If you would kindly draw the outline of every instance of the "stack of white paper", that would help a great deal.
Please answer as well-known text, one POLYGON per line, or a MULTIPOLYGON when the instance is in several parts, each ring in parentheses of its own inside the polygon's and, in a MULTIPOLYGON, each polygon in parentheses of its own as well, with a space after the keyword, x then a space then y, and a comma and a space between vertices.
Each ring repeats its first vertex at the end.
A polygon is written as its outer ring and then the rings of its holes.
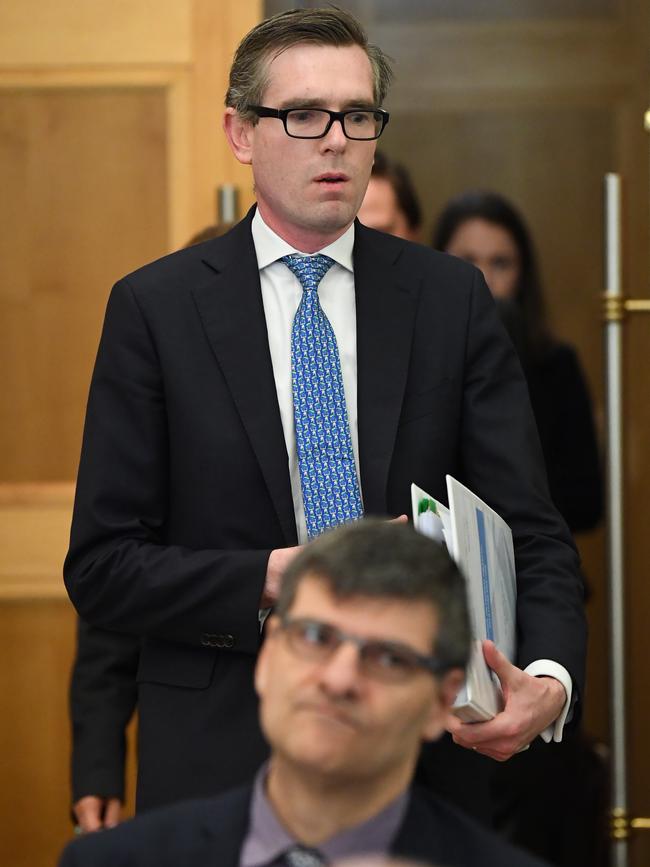
POLYGON ((499 515, 459 482, 447 475, 448 508, 434 499, 414 483, 411 487, 412 509, 415 529, 446 545, 466 579, 469 607, 474 639, 464 687, 459 694, 452 710, 461 720, 468 722, 489 720, 501 710, 503 701, 498 679, 484 661, 481 645, 482 639, 491 639, 510 661, 514 660, 516 649, 516 579, 511 529, 499 515))

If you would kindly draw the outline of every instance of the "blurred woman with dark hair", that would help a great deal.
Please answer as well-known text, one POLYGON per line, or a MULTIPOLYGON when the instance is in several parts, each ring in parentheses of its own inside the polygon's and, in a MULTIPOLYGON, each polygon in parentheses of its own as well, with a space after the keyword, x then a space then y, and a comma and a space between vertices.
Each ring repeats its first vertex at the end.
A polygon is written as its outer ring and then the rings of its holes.
POLYGON ((546 462, 551 497, 573 532, 591 530, 601 520, 603 506, 600 463, 591 402, 586 382, 574 347, 555 338, 548 325, 534 247, 522 217, 506 199, 492 192, 473 191, 465 193, 451 200, 440 215, 433 234, 433 246, 473 263, 482 271, 519 355, 526 376, 546 462))

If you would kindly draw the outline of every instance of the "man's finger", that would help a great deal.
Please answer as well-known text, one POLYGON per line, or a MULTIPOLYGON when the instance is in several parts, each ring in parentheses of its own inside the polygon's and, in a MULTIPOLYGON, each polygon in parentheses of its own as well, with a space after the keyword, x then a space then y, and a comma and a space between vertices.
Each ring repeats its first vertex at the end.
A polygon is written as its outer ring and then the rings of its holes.
POLYGON ((459 745, 469 749, 482 746, 494 739, 500 736, 500 732, 495 730, 492 720, 484 722, 472 723, 465 723, 450 715, 447 725, 447 731, 451 734, 454 741, 459 745))
POLYGON ((104 803, 104 799, 96 796, 86 796, 77 801, 73 806, 73 812, 83 833, 87 833, 96 831, 102 828, 102 812, 104 803))
POLYGON ((107 800, 104 815, 104 827, 109 828, 117 826, 121 819, 121 801, 117 798, 111 798, 107 800))

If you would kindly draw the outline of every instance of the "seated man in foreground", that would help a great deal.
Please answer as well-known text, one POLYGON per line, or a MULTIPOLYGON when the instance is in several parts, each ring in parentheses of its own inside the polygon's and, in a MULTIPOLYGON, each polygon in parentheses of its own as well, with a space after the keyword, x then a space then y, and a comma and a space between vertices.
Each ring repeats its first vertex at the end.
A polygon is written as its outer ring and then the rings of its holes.
POLYGON ((470 637, 463 579, 448 556, 438 545, 404 525, 364 519, 328 533, 308 545, 290 565, 284 577, 275 614, 270 616, 255 675, 263 731, 271 746, 271 757, 252 785, 209 800, 188 802, 157 810, 113 829, 76 840, 64 852, 59 867, 155 867, 211 864, 220 867, 274 867, 278 865, 315 866, 362 853, 393 854, 454 867, 539 867, 541 862, 510 847, 434 796, 409 789, 421 742, 441 736, 468 657, 470 637))

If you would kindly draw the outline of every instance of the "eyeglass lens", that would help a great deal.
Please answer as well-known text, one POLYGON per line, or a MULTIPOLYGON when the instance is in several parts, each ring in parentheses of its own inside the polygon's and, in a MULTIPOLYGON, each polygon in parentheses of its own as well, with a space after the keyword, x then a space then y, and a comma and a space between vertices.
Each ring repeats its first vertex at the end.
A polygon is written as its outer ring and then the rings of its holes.
POLYGON ((345 635, 331 625, 311 620, 297 620, 287 622, 284 627, 290 644, 296 653, 306 658, 316 661, 324 661, 333 655, 343 642, 353 640, 359 649, 359 658, 362 669, 366 674, 386 680, 399 680, 407 677, 421 667, 415 656, 408 648, 395 645, 390 642, 358 639, 345 635))
MULTIPOLYGON (((331 120, 330 115, 327 111, 318 109, 297 109, 288 111, 286 118, 286 130, 289 135, 297 137, 319 137, 324 134, 331 120)), ((345 113, 342 120, 344 132, 347 137, 352 139, 369 140, 376 138, 382 130, 383 124, 382 114, 372 111, 359 110, 345 113)))

